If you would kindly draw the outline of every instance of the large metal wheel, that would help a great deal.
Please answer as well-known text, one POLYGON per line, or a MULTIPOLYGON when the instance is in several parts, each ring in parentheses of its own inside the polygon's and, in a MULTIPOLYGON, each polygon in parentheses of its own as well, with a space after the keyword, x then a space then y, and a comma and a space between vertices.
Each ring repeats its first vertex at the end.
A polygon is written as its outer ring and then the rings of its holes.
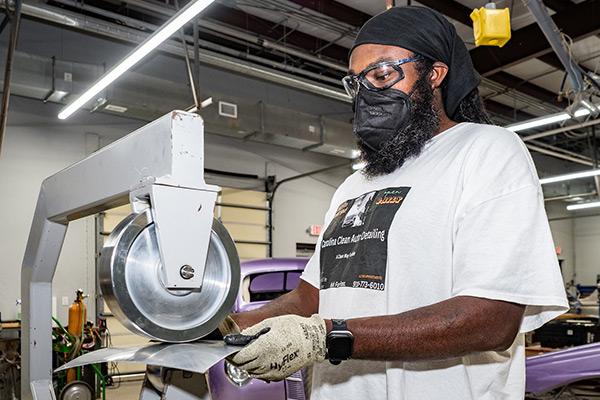
POLYGON ((82 381, 72 381, 65 386, 62 390, 59 395, 59 400, 94 400, 94 395, 92 387, 86 382, 82 381))
POLYGON ((155 228, 150 209, 142 212, 131 214, 118 224, 109 237, 104 247, 99 261, 98 274, 102 294, 111 311, 127 329, 152 339, 168 342, 186 342, 199 339, 213 331, 231 310, 239 288, 240 272, 239 260, 233 241, 222 224, 214 219, 213 223, 203 283, 201 291, 179 290, 170 290, 165 287, 155 228))

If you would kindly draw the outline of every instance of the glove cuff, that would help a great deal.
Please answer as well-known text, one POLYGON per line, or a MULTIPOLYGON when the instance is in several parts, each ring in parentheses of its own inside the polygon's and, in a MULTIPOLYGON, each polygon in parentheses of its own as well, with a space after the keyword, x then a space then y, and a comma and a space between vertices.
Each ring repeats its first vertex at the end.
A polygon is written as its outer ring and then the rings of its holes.
POLYGON ((315 327, 315 336, 313 339, 313 348, 316 350, 314 356, 316 362, 320 362, 326 359, 326 324, 324 319, 317 314, 314 314, 309 318, 315 327))

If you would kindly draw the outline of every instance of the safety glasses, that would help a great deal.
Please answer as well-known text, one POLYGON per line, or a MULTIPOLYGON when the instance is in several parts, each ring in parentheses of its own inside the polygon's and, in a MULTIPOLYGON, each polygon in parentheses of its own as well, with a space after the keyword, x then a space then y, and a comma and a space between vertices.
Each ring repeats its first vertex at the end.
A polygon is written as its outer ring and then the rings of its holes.
POLYGON ((407 63, 416 61, 421 58, 417 56, 414 56, 395 61, 386 61, 378 63, 367 68, 358 74, 349 75, 343 78, 342 82, 348 95, 353 98, 357 95, 360 84, 370 91, 382 91, 390 88, 405 77, 404 72, 401 66, 407 63))

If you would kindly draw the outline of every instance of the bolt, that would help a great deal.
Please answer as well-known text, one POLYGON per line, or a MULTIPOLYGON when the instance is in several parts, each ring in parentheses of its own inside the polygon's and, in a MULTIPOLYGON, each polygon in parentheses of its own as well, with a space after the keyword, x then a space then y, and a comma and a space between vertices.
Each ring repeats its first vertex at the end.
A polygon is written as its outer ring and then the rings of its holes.
POLYGON ((182 278, 187 280, 193 278, 194 276, 195 270, 189 265, 185 265, 181 267, 180 271, 180 275, 182 278))

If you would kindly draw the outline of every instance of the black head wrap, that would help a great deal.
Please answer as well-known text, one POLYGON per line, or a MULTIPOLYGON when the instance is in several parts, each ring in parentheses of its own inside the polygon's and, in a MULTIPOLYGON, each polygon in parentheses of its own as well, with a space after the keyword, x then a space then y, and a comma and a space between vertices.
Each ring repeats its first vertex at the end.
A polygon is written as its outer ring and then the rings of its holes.
POLYGON ((429 8, 414 6, 394 7, 375 16, 365 23, 359 32, 351 51, 358 46, 364 44, 374 44, 398 46, 406 49, 435 61, 441 61, 449 67, 443 94, 443 99, 446 112, 449 117, 453 116, 461 100, 469 93, 478 86, 480 79, 479 75, 474 69, 468 50, 456 32, 455 27, 441 14, 429 8))

